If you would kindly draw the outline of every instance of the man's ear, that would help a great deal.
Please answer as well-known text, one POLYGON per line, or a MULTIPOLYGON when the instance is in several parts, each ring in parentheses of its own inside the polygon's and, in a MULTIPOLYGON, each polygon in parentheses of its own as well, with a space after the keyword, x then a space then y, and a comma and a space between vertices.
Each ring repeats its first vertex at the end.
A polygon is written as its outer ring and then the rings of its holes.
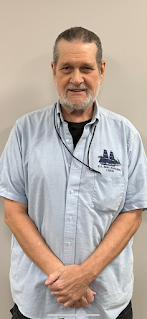
POLYGON ((56 66, 54 62, 52 60, 51 65, 53 73, 53 77, 57 76, 56 75, 56 66))
POLYGON ((101 70, 100 79, 100 83, 101 85, 104 79, 105 71, 105 69, 106 62, 104 59, 101 63, 101 70))

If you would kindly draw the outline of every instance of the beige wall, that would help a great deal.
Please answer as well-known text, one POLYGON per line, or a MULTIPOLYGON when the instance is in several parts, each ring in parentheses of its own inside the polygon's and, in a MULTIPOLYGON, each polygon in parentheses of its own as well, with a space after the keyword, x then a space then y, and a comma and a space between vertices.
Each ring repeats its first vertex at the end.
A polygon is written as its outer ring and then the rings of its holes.
MULTIPOLYGON (((147 66, 147 43, 146 39, 147 25, 147 4, 146 0, 75 0, 73 1, 67 0, 0 0, 0 37, 1 41, 0 74, 0 87, 1 91, 0 96, 1 101, 0 106, 0 153, 1 153, 8 137, 10 131, 17 118, 26 113, 53 103, 57 99, 52 79, 50 64, 52 57, 52 48, 55 39, 60 32, 72 26, 83 26, 93 31, 99 35, 102 41, 104 53, 104 58, 107 60, 105 81, 102 86, 99 98, 100 105, 123 115, 132 121, 141 134, 146 152, 147 150, 147 138, 146 125, 147 111, 146 107, 147 97, 147 78, 146 74, 147 66)), ((146 246, 147 236, 146 225, 147 227, 147 216, 145 211, 142 225, 136 235, 134 245, 135 267, 135 285, 133 301, 134 311, 134 319, 146 319, 147 315, 147 280, 146 276, 147 262, 146 246)), ((11 317, 8 310, 12 305, 8 276, 10 259, 10 243, 11 233, 3 221, 3 200, 0 200, 0 300, 1 318, 8 319, 11 317)))

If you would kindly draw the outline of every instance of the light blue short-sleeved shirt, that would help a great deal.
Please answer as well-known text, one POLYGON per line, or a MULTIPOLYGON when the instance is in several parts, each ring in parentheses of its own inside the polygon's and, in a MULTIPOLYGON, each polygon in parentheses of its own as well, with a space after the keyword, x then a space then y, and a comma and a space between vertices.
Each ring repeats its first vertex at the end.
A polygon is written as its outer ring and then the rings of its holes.
MULTIPOLYGON (((22 117, 15 123, 1 158, 0 163, 0 195, 9 199, 23 203, 28 204, 28 214, 35 224, 47 244, 57 257, 66 265, 83 263, 95 250, 103 239, 109 228, 118 215, 126 211, 147 207, 147 161, 139 133, 129 121, 123 117, 100 107, 96 102, 92 121, 85 126, 82 135, 74 150, 72 137, 68 129, 68 125, 63 119, 58 101, 56 110, 54 105, 28 114, 22 117), (98 170, 101 174, 92 171, 72 157, 59 138, 54 126, 54 109, 55 111, 55 125, 64 142, 76 157, 87 164, 89 144, 92 138, 89 155, 89 164, 93 169, 98 170), (93 140, 92 135, 96 125, 93 140)), ((73 308, 66 308, 57 302, 45 284, 47 277, 24 253, 14 236, 12 234, 12 248, 10 278, 12 296, 20 311, 27 317, 35 319, 41 319, 62 318, 64 313, 68 318, 81 318, 81 314, 85 315, 90 319, 95 319, 90 314, 98 314, 98 319, 115 319, 127 305, 132 297, 133 285, 133 271, 132 238, 125 248, 99 275, 89 286, 97 293, 93 302, 86 308, 77 309, 73 308), (53 317, 51 314, 58 315, 53 317)))

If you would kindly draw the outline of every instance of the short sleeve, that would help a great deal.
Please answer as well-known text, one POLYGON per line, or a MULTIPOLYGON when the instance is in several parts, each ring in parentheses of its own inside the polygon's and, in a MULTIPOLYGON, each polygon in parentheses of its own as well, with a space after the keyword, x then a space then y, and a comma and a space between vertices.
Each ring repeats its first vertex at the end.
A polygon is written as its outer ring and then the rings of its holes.
POLYGON ((129 146, 129 150, 128 157, 129 155, 128 168, 128 181, 127 190, 126 194, 124 208, 123 206, 122 212, 143 208, 143 210, 147 210, 147 160, 145 152, 142 143, 141 139, 139 134, 136 134, 132 140, 129 146))
POLYGON ((27 204, 27 199, 25 191, 25 181, 23 167, 22 153, 21 144, 21 134, 18 128, 17 124, 15 124, 11 132, 8 140, 0 160, 0 196, 19 202, 26 204, 27 204))

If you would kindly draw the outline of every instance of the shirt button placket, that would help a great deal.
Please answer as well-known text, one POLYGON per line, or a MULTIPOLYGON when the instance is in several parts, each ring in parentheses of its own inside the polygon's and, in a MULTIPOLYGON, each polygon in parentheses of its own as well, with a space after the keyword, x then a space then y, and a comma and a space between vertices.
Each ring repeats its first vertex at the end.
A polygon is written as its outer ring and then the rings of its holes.
MULTIPOLYGON (((82 167, 81 163, 80 163, 70 156, 69 157, 69 153, 65 150, 66 154, 67 152, 66 157, 68 161, 67 164, 71 163, 68 177, 68 179, 66 197, 65 221, 64 234, 64 240, 63 259, 63 263, 66 265, 75 263, 76 234, 77 228, 77 217, 79 192, 80 180, 81 173, 82 167)), ((85 147, 85 141, 83 141, 82 145, 81 145, 79 150, 79 154, 76 155, 77 158, 81 158, 81 160, 82 160, 85 147)), ((71 138, 68 138, 68 134, 66 134, 65 142, 67 143, 67 146, 71 151, 73 153, 72 149, 73 147, 73 141, 71 146, 71 138)))
MULTIPOLYGON (((78 197, 77 193, 74 189, 70 188, 70 184, 69 187, 69 191, 67 191, 66 210, 65 224, 64 241, 64 260, 65 264, 74 264, 75 248, 76 227, 76 223, 77 205, 77 199, 78 197), (74 213, 74 219, 73 216, 72 216, 74 213)), ((71 181, 75 178, 73 176, 73 179, 71 177, 71 181)))

